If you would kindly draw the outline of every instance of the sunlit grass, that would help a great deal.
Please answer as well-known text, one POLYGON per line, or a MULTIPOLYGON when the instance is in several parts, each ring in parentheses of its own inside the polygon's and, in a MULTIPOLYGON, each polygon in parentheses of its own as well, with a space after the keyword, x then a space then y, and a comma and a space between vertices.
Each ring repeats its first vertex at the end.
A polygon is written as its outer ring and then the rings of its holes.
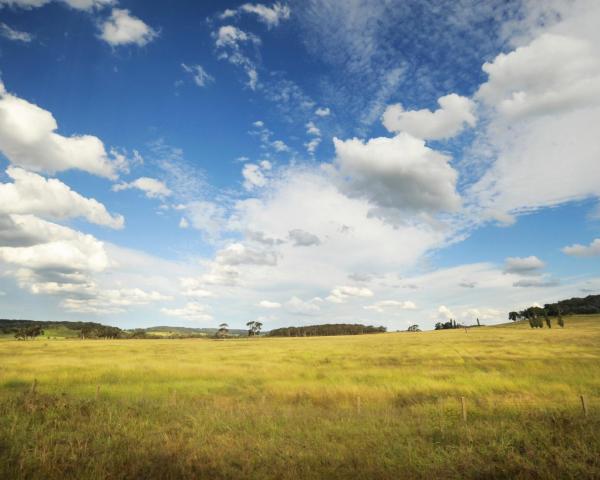
POLYGON ((591 478, 600 474, 600 317, 570 317, 565 329, 530 329, 528 325, 433 332, 387 334, 343 337, 165 340, 72 340, 0 341, 0 478, 491 478, 591 478), (459 397, 466 398, 468 421, 463 423, 459 397), (580 398, 583 393, 588 401, 589 415, 584 418, 580 398), (35 378, 37 394, 28 393, 35 378))

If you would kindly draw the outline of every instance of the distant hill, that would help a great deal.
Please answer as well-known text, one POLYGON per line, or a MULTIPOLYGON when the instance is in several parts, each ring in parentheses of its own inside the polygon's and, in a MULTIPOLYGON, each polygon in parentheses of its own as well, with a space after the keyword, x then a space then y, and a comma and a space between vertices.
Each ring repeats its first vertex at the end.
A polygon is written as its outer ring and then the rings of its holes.
POLYGON ((544 307, 550 316, 557 315, 559 312, 564 315, 583 314, 600 314, 600 295, 589 295, 589 296, 581 298, 576 297, 550 304, 545 304, 544 307))
MULTIPOLYGON (((170 333, 184 335, 197 335, 214 336, 218 330, 217 328, 203 328, 181 327, 159 326, 140 329, 150 334, 155 333, 170 333)), ((248 331, 244 329, 229 329, 229 335, 234 336, 248 336, 248 331)))
MULTIPOLYGON (((116 327, 111 327, 95 322, 46 321, 40 321, 20 319, 0 319, 0 335, 11 336, 25 328, 35 326, 40 326, 44 332, 44 337, 67 338, 76 338, 82 335, 86 338, 102 337, 121 338, 179 338, 202 337, 213 337, 216 333, 218 328, 198 328, 182 327, 160 326, 127 330, 123 330, 116 327)), ((247 336, 249 331, 241 329, 230 329, 229 336, 247 336)))

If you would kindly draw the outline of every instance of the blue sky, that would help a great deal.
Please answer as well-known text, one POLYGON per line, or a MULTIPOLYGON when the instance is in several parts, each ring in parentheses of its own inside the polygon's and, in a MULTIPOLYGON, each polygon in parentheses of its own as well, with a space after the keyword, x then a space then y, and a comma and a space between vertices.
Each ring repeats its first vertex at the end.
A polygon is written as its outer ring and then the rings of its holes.
POLYGON ((0 0, 0 293, 2 318, 87 319, 128 327, 167 324, 211 327, 225 320, 234 327, 259 318, 267 328, 323 322, 366 322, 401 330, 414 322, 428 329, 438 320, 500 322, 511 309, 600 291, 600 145, 596 125, 600 124, 600 43, 596 27, 600 9, 595 1, 349 1, 319 0, 279 2, 134 2, 110 0, 0 0))

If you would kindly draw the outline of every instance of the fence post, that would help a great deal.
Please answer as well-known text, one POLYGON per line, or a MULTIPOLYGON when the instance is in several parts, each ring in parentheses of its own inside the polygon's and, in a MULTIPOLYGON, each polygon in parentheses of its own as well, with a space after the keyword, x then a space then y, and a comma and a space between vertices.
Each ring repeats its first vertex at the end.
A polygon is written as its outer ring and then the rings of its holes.
POLYGON ((587 416, 588 414, 588 408, 586 398, 584 395, 580 395, 580 398, 583 412, 584 416, 587 416))
POLYGON ((34 379, 31 386, 30 393, 33 395, 35 395, 37 386, 37 380, 35 377, 34 379))
POLYGON ((468 421, 467 420, 467 416, 466 401, 464 396, 461 396, 461 401, 462 417, 464 422, 468 421))

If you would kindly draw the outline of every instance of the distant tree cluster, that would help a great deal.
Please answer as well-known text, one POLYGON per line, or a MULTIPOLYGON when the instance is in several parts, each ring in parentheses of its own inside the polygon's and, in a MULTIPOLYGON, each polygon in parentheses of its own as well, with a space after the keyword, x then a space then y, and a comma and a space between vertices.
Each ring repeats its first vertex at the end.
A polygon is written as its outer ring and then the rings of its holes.
POLYGON ((85 327, 81 329, 80 334, 80 338, 84 339, 88 338, 97 338, 112 339, 121 338, 125 336, 124 332, 120 328, 111 326, 99 325, 97 326, 89 327, 85 327))
POLYGON ((435 330, 453 329, 460 328, 464 328, 465 326, 459 323, 457 323, 455 319, 451 319, 446 322, 437 322, 435 325, 435 330))
POLYGON ((33 339, 39 336, 45 334, 41 326, 42 325, 29 325, 31 326, 20 327, 14 335, 15 339, 22 340, 33 339))
POLYGON ((531 328, 543 328, 545 324, 548 328, 552 328, 552 321, 551 316, 556 317, 557 323, 561 328, 564 327, 564 320, 560 308, 554 311, 556 315, 550 315, 548 308, 534 307, 530 307, 526 309, 518 312, 514 311, 509 312, 508 319, 514 321, 522 319, 527 320, 531 328))
POLYGON ((257 321, 251 321, 246 324, 249 328, 248 332, 248 336, 259 336, 263 325, 261 322, 257 321))
POLYGON ((271 330, 267 336, 286 337, 298 337, 321 336, 352 335, 383 333, 387 331, 386 327, 381 326, 377 327, 358 324, 324 324, 299 327, 287 327, 271 330))
POLYGON ((583 298, 576 297, 550 304, 545 304, 544 308, 550 316, 558 316, 560 314, 565 315, 588 314, 600 314, 600 295, 590 295, 583 298))
POLYGON ((421 330, 417 324, 415 324, 410 326, 409 326, 407 330, 409 332, 421 332, 421 330))

